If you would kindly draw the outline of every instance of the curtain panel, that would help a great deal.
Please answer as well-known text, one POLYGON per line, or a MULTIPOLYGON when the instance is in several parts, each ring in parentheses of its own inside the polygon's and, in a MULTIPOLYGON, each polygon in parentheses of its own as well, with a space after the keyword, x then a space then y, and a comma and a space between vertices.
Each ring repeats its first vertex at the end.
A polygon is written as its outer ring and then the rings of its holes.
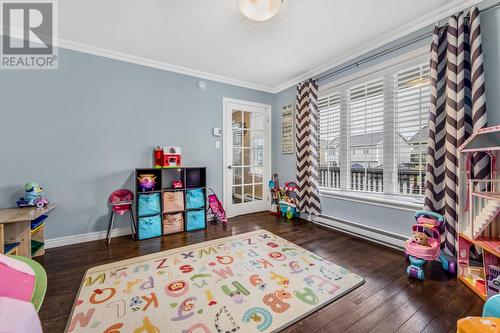
POLYGON ((311 79, 297 85, 296 130, 296 173, 298 189, 298 209, 303 213, 314 215, 319 215, 321 210, 320 205, 318 181, 319 177, 318 160, 319 156, 318 151, 319 138, 318 109, 317 105, 318 91, 318 83, 311 79))
MULTIPOLYGON (((455 254, 457 246, 458 188, 458 148, 473 132, 487 125, 485 86, 482 45, 479 12, 478 8, 474 8, 467 14, 460 13, 450 18, 448 24, 442 27, 435 27, 432 39, 430 67, 431 93, 429 125, 428 151, 426 173, 425 210, 436 212, 444 216, 446 220, 442 234, 442 244, 450 253, 455 254)), ((489 159, 483 154, 477 154, 473 158, 473 177, 477 179, 489 178, 489 159)))

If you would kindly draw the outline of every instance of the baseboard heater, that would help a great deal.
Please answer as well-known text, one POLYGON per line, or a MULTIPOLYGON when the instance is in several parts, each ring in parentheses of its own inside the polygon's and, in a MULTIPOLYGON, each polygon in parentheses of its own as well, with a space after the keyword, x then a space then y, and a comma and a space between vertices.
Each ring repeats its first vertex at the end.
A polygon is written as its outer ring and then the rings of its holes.
POLYGON ((393 248, 399 250, 403 251, 405 242, 409 237, 389 232, 357 223, 323 215, 319 216, 306 216, 305 218, 310 221, 319 225, 342 232, 393 248))

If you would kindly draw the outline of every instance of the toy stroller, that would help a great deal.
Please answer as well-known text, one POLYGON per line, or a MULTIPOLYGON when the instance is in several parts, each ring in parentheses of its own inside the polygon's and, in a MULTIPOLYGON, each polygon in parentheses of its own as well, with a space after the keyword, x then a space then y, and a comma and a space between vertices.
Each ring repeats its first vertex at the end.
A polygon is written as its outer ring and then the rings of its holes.
POLYGON ((207 210, 207 214, 209 214, 209 212, 214 216, 214 220, 217 221, 217 220, 222 223, 223 227, 227 227, 227 220, 226 213, 222 205, 222 204, 215 193, 210 187, 209 190, 211 194, 208 195, 209 206, 207 210))
POLYGON ((444 222, 444 217, 438 213, 423 211, 417 211, 415 215, 416 223, 412 228, 414 234, 405 244, 405 254, 411 262, 407 269, 407 274, 414 278, 424 280, 424 271, 423 266, 426 262, 435 260, 440 262, 444 270, 452 274, 456 274, 456 263, 455 259, 445 254, 440 247, 440 236, 439 229, 444 222))

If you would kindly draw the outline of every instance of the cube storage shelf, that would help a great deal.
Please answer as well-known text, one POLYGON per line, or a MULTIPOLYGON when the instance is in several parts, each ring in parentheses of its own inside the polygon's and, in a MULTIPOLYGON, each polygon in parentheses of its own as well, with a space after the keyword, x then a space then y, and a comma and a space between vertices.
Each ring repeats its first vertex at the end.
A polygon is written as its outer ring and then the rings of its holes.
POLYGON ((182 232, 205 229, 207 224, 206 215, 207 202, 206 183, 206 167, 176 167, 174 168, 143 168, 135 170, 135 201, 137 221, 136 220, 137 239, 142 240, 182 232), (145 174, 154 175, 156 182, 154 188, 148 191, 144 191, 139 187, 138 177, 145 174), (183 188, 173 188, 172 183, 177 180, 181 180, 183 188))

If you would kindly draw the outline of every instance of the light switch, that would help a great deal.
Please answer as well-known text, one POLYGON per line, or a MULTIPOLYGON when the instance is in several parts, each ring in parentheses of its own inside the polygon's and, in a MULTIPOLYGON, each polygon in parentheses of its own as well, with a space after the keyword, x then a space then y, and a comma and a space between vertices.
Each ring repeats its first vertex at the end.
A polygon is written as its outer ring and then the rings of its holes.
POLYGON ((220 137, 222 134, 222 132, 221 128, 213 128, 213 136, 220 137))
POLYGON ((220 141, 216 141, 215 143, 215 147, 218 149, 222 148, 221 147, 220 141))

